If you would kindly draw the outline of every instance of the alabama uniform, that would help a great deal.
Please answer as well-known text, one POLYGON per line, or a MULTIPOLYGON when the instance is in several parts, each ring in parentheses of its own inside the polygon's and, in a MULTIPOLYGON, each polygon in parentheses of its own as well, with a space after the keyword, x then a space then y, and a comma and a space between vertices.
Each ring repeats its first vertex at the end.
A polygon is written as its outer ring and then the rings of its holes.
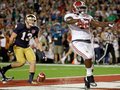
POLYGON ((93 17, 84 13, 83 15, 82 13, 77 15, 78 14, 71 13, 67 13, 64 18, 65 21, 69 19, 69 17, 73 19, 78 19, 78 20, 77 22, 73 24, 69 24, 68 26, 71 31, 72 39, 72 41, 71 46, 74 51, 79 55, 83 57, 85 59, 89 59, 94 57, 93 46, 91 42, 92 36, 90 30, 90 23, 93 18, 93 17))
POLYGON ((72 38, 71 45, 70 45, 75 52, 76 53, 81 56, 82 56, 84 60, 84 64, 86 69, 86 76, 84 78, 85 85, 85 89, 89 90, 90 86, 97 86, 97 85, 94 79, 93 70, 93 61, 91 60, 94 60, 94 55, 95 57, 94 52, 93 41, 92 36, 93 36, 90 29, 90 24, 95 26, 99 26, 104 27, 102 26, 107 26, 107 22, 106 24, 103 24, 95 20, 93 20, 93 17, 87 14, 87 7, 83 1, 76 1, 73 3, 72 10, 71 8, 72 12, 73 13, 67 13, 64 17, 65 22, 67 23, 69 28, 71 32, 72 38))

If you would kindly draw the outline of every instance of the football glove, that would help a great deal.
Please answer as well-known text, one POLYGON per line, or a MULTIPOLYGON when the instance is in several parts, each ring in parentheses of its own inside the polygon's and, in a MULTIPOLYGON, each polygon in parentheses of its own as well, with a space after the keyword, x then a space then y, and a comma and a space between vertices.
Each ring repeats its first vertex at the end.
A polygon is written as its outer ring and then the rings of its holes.
POLYGON ((44 51, 41 51, 37 49, 36 52, 37 56, 38 54, 39 59, 43 60, 46 59, 46 55, 45 55, 44 51))

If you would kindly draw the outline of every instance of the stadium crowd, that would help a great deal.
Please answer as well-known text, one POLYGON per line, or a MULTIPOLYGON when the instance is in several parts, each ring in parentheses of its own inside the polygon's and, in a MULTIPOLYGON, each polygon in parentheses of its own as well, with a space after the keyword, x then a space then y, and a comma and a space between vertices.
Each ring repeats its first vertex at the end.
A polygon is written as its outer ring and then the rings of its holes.
MULTIPOLYGON (((81 57, 77 57, 77 55, 73 53, 70 52, 73 52, 69 49, 70 37, 71 39, 67 25, 64 21, 64 17, 65 13, 69 13, 71 10, 72 3, 76 0, 0 0, 0 37, 0 54, 2 58, 1 59, 2 62, 8 62, 14 59, 14 57, 12 56, 8 56, 7 51, 7 44, 9 41, 9 37, 12 31, 17 23, 23 23, 25 17, 27 13, 34 13, 37 17, 37 26, 40 28, 39 39, 42 44, 43 45, 45 54, 47 59, 42 59, 41 61, 41 53, 35 48, 35 44, 33 39, 30 43, 31 47, 35 50, 36 55, 38 59, 37 60, 38 63, 46 63, 50 62, 55 63, 63 63, 61 64, 67 63, 71 63, 78 64, 83 63, 81 57)), ((116 64, 120 63, 120 0, 83 0, 86 2, 88 9, 88 14, 89 14, 95 18, 96 20, 106 22, 113 22, 114 24, 113 26, 112 24, 108 27, 104 27, 106 28, 100 27, 96 27, 92 26, 91 29, 93 33, 94 40, 95 58, 95 63, 112 64, 116 64), (107 44, 108 46, 105 45, 107 44), (96 62, 99 61, 101 62, 96 62)))

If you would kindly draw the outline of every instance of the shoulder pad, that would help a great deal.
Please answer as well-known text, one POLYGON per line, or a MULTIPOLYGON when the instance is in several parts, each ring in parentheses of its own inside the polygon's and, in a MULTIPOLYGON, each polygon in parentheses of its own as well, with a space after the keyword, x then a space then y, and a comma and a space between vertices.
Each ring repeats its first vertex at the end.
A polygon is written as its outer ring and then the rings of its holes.
POLYGON ((21 28, 25 27, 25 24, 19 23, 15 25, 15 28, 21 28))

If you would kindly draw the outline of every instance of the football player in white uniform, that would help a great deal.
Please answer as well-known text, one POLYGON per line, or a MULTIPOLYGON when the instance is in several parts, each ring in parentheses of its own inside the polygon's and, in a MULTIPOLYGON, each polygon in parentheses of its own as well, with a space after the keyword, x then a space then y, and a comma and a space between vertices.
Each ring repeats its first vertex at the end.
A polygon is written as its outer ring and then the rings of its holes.
POLYGON ((67 23, 72 35, 71 47, 75 53, 76 53, 84 58, 84 62, 86 69, 86 77, 84 79, 85 83, 85 87, 88 88, 90 88, 90 86, 97 86, 97 85, 94 80, 93 71, 93 67, 92 60, 94 57, 94 50, 92 42, 92 34, 90 28, 91 25, 104 27, 108 25, 110 23, 104 22, 99 22, 94 20, 93 17, 87 14, 87 8, 84 2, 82 1, 77 1, 73 3, 73 8, 71 13, 67 13, 64 17, 65 22, 67 23))

